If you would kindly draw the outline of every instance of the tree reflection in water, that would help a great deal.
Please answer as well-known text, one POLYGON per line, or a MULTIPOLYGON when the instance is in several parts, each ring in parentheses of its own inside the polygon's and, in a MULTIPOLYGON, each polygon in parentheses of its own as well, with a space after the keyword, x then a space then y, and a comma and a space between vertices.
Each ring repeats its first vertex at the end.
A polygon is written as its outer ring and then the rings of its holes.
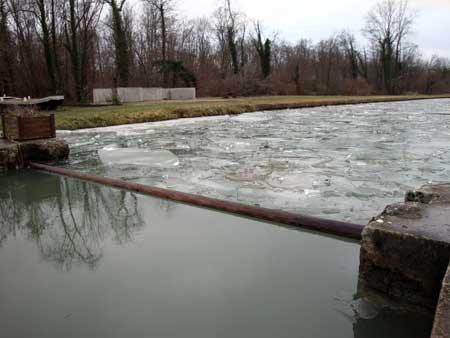
POLYGON ((54 262, 57 267, 66 271, 70 270, 73 264, 83 263, 88 265, 90 269, 95 269, 102 256, 101 242, 110 236, 117 244, 123 244, 133 240, 133 233, 143 226, 143 221, 139 212, 137 195, 131 193, 65 178, 55 176, 33 173, 22 173, 13 175, 0 176, 0 247, 9 236, 16 237, 19 233, 36 242, 44 260, 54 262))

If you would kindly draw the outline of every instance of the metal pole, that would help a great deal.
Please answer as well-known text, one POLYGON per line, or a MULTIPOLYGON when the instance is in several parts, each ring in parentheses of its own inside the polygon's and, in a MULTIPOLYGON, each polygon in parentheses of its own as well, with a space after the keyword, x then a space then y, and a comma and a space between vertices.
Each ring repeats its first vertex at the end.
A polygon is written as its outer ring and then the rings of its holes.
POLYGON ((364 226, 359 224, 355 224, 313 217, 282 211, 246 205, 234 202, 226 201, 180 192, 149 186, 91 174, 83 173, 62 168, 31 162, 28 164, 30 168, 50 173, 82 180, 147 195, 197 206, 249 217, 261 220, 268 221, 305 229, 317 231, 350 239, 361 240, 361 236, 364 226))

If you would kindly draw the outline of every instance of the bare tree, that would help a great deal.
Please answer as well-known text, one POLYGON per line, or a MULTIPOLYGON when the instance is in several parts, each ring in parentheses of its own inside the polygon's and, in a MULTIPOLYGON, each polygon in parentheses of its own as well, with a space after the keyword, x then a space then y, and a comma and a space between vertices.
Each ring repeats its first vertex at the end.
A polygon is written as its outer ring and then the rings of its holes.
POLYGON ((39 68, 37 64, 36 52, 38 43, 35 38, 36 27, 35 16, 28 11, 23 10, 23 3, 19 0, 9 0, 8 5, 9 11, 13 25, 13 29, 17 46, 17 60, 21 67, 20 71, 23 73, 23 79, 21 85, 20 93, 26 95, 30 95, 30 93, 35 93, 42 94, 42 84, 39 80, 39 68))
POLYGON ((210 18, 184 19, 177 16, 177 0, 140 0, 140 12, 134 11, 128 0, 0 0, 0 94, 12 94, 16 96, 39 96, 62 90, 68 101, 87 101, 92 88, 134 84, 138 86, 196 86, 198 96, 223 96, 281 94, 330 94, 367 95, 371 93, 399 94, 403 92, 436 93, 450 92, 449 60, 426 60, 421 58, 416 47, 408 42, 414 21, 414 13, 409 9, 407 0, 383 0, 367 14, 364 32, 371 43, 367 49, 362 49, 353 35, 347 32, 315 43, 303 38, 296 43, 265 37, 262 28, 257 25, 254 33, 249 33, 250 20, 236 6, 233 0, 222 0, 210 18), (103 6, 108 8, 108 15, 102 16, 103 6), (105 25, 98 24, 101 17, 105 25))
POLYGON ((70 56, 71 70, 75 88, 75 93, 77 101, 81 102, 85 102, 87 98, 87 92, 86 88, 87 84, 87 71, 90 54, 94 50, 93 40, 95 33, 95 29, 99 20, 102 7, 102 2, 95 0, 68 0, 64 8, 64 26, 65 46, 70 56))
POLYGON ((147 4, 155 8, 159 15, 160 30, 161 38, 161 62, 163 77, 163 83, 164 87, 168 87, 168 79, 169 73, 167 65, 168 57, 167 53, 168 31, 168 18, 169 14, 173 11, 174 0, 142 0, 147 4))
POLYGON ((60 75, 57 48, 57 35, 56 30, 57 12, 55 0, 32 0, 28 9, 30 11, 35 15, 39 23, 40 39, 44 52, 44 56, 48 77, 50 81, 50 89, 53 94, 60 89, 60 75))
POLYGON ((264 79, 270 76, 271 72, 271 44, 272 44, 271 40, 267 38, 263 43, 261 27, 259 22, 255 23, 256 38, 253 38, 253 42, 254 44, 260 60, 260 64, 262 73, 264 79))
POLYGON ((219 43, 221 57, 222 75, 224 78, 226 75, 227 69, 230 65, 233 74, 238 74, 240 70, 246 63, 245 43, 246 35, 246 27, 244 17, 242 13, 233 8, 231 0, 224 0, 221 6, 218 7, 214 14, 215 18, 216 37, 219 43))
POLYGON ((409 47, 406 40, 412 29, 415 17, 414 13, 410 10, 408 0, 382 0, 369 12, 366 18, 366 24, 363 30, 364 33, 372 43, 380 60, 381 70, 381 74, 383 89, 386 93, 393 94, 397 91, 395 87, 394 81, 400 77, 402 72, 402 60, 404 51, 409 47))
POLYGON ((0 49, 0 95, 7 93, 11 94, 15 92, 14 75, 14 58, 12 54, 13 47, 13 43, 10 30, 8 24, 8 19, 9 15, 5 0, 0 0, 0 46, 3 46, 0 49))
POLYGON ((129 63, 130 59, 129 52, 129 44, 127 40, 127 34, 124 21, 122 14, 126 0, 103 0, 111 7, 111 27, 113 32, 113 36, 115 51, 116 73, 116 78, 118 78, 118 83, 120 86, 127 87, 129 80, 129 63))

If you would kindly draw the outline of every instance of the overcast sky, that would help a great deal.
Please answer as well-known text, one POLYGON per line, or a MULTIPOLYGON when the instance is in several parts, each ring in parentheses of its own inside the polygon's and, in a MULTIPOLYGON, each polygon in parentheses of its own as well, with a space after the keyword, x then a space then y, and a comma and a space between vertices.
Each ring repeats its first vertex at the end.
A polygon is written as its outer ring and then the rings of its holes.
MULTIPOLYGON (((338 32, 345 28, 359 35, 364 23, 365 14, 376 4, 378 0, 277 0, 273 1, 263 0, 233 0, 233 4, 245 12, 249 18, 261 20, 268 31, 276 32, 279 38, 294 42, 302 38, 310 39, 314 42, 338 32)), ((410 7, 417 11, 417 18, 414 33, 410 38, 414 43, 418 44, 423 55, 428 57, 434 54, 450 57, 450 0, 410 0, 410 7)), ((178 14, 189 18, 204 16, 210 16, 217 6, 219 0, 177 0, 178 14)))

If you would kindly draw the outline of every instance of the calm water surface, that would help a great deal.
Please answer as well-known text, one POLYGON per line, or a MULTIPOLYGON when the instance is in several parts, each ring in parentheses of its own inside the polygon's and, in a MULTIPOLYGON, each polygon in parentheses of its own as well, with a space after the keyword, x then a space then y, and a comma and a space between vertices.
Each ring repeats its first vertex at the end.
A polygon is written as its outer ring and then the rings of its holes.
POLYGON ((430 182, 450 181, 450 99, 358 105, 254 113, 241 115, 183 120, 104 128, 60 133, 71 145, 73 152, 67 167, 152 185, 250 204, 365 224, 368 220, 381 212, 387 204, 402 200, 406 191, 430 182))
POLYGON ((356 297, 359 246, 355 243, 284 228, 275 225, 160 200, 64 178, 28 172, 0 176, 0 337, 16 338, 91 337, 156 337, 165 338, 188 337, 259 338, 306 337, 310 338, 341 337, 426 338, 430 333, 431 318, 389 312, 356 297))

